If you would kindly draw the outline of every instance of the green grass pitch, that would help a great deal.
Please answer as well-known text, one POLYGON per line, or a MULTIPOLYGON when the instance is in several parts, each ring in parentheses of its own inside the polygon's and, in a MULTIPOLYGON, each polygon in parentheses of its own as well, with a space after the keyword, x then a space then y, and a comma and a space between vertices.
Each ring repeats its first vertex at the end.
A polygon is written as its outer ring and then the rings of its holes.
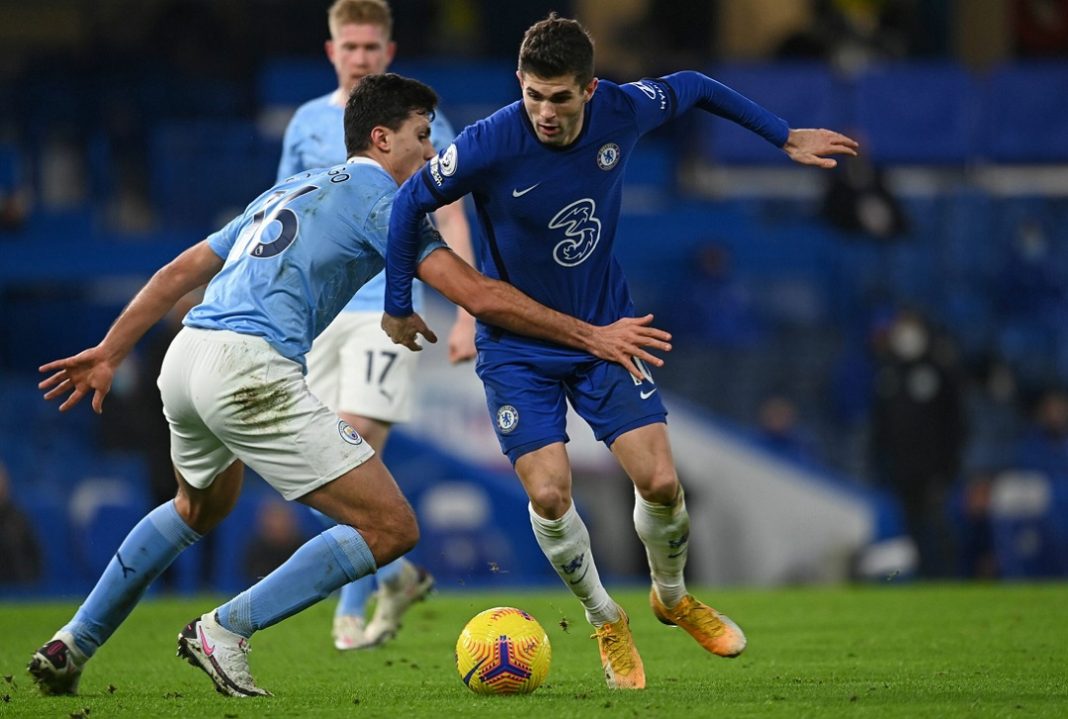
POLYGON ((276 694, 268 699, 234 699, 215 694, 207 677, 174 656, 176 633, 189 619, 217 604, 218 598, 145 600, 89 665, 78 697, 40 697, 25 670, 28 657, 76 608, 70 603, 0 603, 0 717, 110 718, 115 717, 447 717, 495 716, 563 719, 585 717, 1068 717, 1068 585, 884 585, 878 587, 697 591, 699 595, 731 615, 747 632, 750 647, 739 659, 725 660, 705 654, 683 631, 659 625, 649 611, 643 590, 613 592, 631 615, 634 634, 646 666, 648 688, 642 692, 610 692, 603 684, 596 647, 576 601, 562 591, 440 593, 411 610, 398 640, 376 650, 341 654, 333 649, 327 632, 334 602, 324 602, 254 637, 250 662, 258 683, 276 694), (529 696, 479 697, 464 688, 453 666, 453 643, 466 620, 483 609, 500 605, 518 606, 534 614, 546 628, 553 646, 553 662, 546 684, 529 696))

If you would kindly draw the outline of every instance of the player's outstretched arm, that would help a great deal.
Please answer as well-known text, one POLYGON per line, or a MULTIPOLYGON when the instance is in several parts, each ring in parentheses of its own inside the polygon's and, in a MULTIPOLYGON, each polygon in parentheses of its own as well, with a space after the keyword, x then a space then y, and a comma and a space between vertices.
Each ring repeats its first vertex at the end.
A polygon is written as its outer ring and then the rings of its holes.
MULTIPOLYGON (((597 327, 542 305, 510 285, 484 276, 448 251, 439 249, 430 253, 418 266, 418 276, 453 302, 462 306, 479 319, 512 332, 531 336, 584 350, 600 358, 620 363, 638 379, 641 374, 632 361, 633 356, 658 367, 663 365, 663 360, 651 354, 650 350, 671 351, 670 334, 651 326, 652 316, 622 319, 608 326, 597 327)), ((383 328, 397 341, 387 324, 412 330, 410 322, 423 321, 414 314, 406 318, 384 317, 383 328)))
POLYGON ((857 156, 859 152, 859 143, 846 135, 826 129, 790 129, 788 138, 782 149, 792 160, 801 164, 812 165, 828 169, 836 166, 838 161, 826 156, 831 155, 842 155, 857 156))
POLYGON ((102 413, 102 402, 110 389, 115 370, 141 337, 172 308, 181 297, 206 283, 221 269, 223 262, 204 241, 185 251, 156 273, 121 313, 100 344, 71 357, 50 362, 40 367, 39 372, 52 374, 38 384, 48 401, 69 393, 59 408, 61 412, 73 408, 88 392, 93 391, 92 407, 97 414, 102 413))

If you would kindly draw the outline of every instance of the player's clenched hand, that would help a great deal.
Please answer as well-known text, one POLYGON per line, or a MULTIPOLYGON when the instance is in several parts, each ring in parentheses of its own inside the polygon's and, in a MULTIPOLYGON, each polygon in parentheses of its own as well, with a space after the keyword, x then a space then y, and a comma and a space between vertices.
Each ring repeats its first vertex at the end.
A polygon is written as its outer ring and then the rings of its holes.
POLYGON ((422 347, 417 340, 418 335, 423 335, 430 343, 437 343, 437 338, 434 332, 429 329, 421 317, 416 313, 403 317, 395 317, 383 312, 381 324, 382 328, 394 343, 402 345, 413 351, 421 351, 422 347))
POLYGON ((844 155, 857 156, 859 151, 859 143, 846 135, 826 129, 790 129, 787 141, 782 148, 792 160, 801 164, 812 165, 824 168, 834 168, 838 161, 825 156, 830 155, 844 155))
POLYGON ((68 396, 59 408, 63 413, 77 404, 91 390, 95 392, 92 401, 93 410, 98 414, 102 414, 102 403, 111 386, 115 370, 102 349, 98 346, 84 351, 74 356, 48 363, 38 368, 41 373, 54 373, 39 383, 38 388, 45 392, 44 399, 51 400, 69 392, 68 396))
POLYGON ((644 379, 632 358, 638 358, 655 367, 663 367, 663 360, 649 353, 646 347, 666 352, 672 350, 670 333, 651 326, 653 315, 648 314, 643 317, 631 318, 623 318, 609 325, 596 328, 591 353, 602 359, 616 362, 621 365, 638 380, 644 379))

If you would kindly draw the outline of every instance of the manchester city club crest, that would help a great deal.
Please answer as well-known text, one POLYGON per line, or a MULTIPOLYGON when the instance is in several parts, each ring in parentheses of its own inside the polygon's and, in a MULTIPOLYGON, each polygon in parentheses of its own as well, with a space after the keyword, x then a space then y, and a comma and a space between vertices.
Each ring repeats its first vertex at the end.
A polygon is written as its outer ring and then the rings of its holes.
POLYGON ((514 406, 508 405, 503 405, 498 410, 496 414, 496 423, 498 428, 502 434, 509 434, 518 426, 519 418, 518 410, 514 406))
POLYGON ((614 143, 605 143, 599 150, 597 154, 597 165, 601 170, 608 171, 614 168, 618 162, 621 154, 619 146, 614 143))
POLYGON ((362 444, 364 440, 352 426, 343 420, 339 420, 338 425, 338 430, 341 437, 348 443, 354 445, 358 445, 362 444))

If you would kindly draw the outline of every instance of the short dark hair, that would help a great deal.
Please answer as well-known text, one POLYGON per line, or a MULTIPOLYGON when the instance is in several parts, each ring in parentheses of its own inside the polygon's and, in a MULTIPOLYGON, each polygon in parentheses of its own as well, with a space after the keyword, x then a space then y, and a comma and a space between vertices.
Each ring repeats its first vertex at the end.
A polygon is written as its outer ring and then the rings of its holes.
POLYGON ((578 21, 559 17, 554 11, 547 18, 536 23, 526 31, 520 48, 518 68, 521 73, 529 73, 545 79, 573 74, 581 87, 586 85, 594 78, 594 53, 592 37, 578 21))
POLYGON ((346 153, 350 157, 369 148, 372 129, 377 126, 384 126, 396 132, 413 112, 425 114, 432 119, 439 98, 434 90, 419 81, 392 73, 365 76, 352 92, 347 102, 344 115, 346 153))

